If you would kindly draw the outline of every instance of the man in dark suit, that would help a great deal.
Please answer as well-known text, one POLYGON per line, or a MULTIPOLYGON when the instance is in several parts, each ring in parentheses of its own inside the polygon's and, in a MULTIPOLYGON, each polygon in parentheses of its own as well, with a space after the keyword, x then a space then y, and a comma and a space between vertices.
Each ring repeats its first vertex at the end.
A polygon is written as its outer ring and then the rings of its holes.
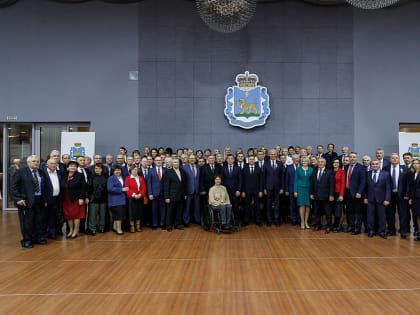
POLYGON ((386 209, 386 219, 388 228, 387 235, 396 235, 395 218, 395 214, 398 208, 400 230, 400 234, 401 238, 406 238, 406 234, 410 232, 409 229, 409 212, 405 202, 404 203, 404 198, 407 194, 407 176, 408 172, 403 166, 399 164, 399 153, 392 153, 391 156, 390 174, 391 186, 392 191, 391 196, 390 205, 386 209))
POLYGON ((356 152, 351 152, 349 156, 350 158, 350 164, 345 167, 345 174, 346 172, 345 183, 346 187, 345 192, 345 199, 347 211, 347 220, 348 226, 346 232, 351 232, 354 236, 361 233, 363 196, 365 191, 366 181, 366 170, 361 164, 357 162, 358 156, 356 152))
POLYGON ((48 241, 42 236, 43 232, 42 229, 45 225, 46 216, 45 205, 45 200, 44 196, 46 187, 46 175, 39 167, 39 159, 36 155, 32 155, 27 158, 28 166, 17 170, 12 179, 11 192, 16 205, 18 209, 18 212, 22 237, 21 244, 22 248, 32 248, 34 243, 45 245, 48 241))
POLYGON ((368 236, 373 237, 375 233, 375 215, 377 218, 378 226, 377 231, 378 235, 385 239, 386 237, 385 229, 386 217, 385 207, 389 205, 391 198, 391 184, 388 171, 380 171, 380 165, 379 160, 375 159, 371 163, 372 170, 367 173, 366 184, 366 197, 364 202, 368 204, 367 211, 368 236))
POLYGON ((299 155, 295 154, 292 157, 292 164, 286 167, 284 185, 284 190, 285 194, 289 199, 289 205, 292 224, 295 225, 299 222, 299 218, 297 202, 297 198, 294 197, 294 180, 296 168, 299 166, 299 155))
POLYGON ((186 177, 184 172, 179 166, 180 164, 178 158, 173 158, 172 163, 172 168, 167 171, 165 175, 163 180, 164 194, 165 201, 167 205, 166 226, 168 232, 171 232, 174 226, 178 229, 184 229, 182 222, 182 218, 183 204, 186 197, 186 177))
POLYGON ((326 161, 323 157, 318 160, 318 167, 317 172, 312 173, 311 182, 311 192, 310 196, 311 200, 314 200, 314 204, 315 222, 314 229, 319 231, 322 227, 321 218, 321 212, 325 213, 326 219, 326 228, 325 232, 329 233, 331 229, 331 204, 334 200, 335 184, 334 175, 331 169, 326 168, 326 161))
MULTIPOLYGON (((166 206, 164 201, 163 190, 163 177, 167 171, 166 167, 162 167, 162 158, 158 155, 154 160, 155 166, 148 169, 147 184, 147 193, 151 202, 152 222, 152 229, 155 230, 159 224, 161 228, 166 228, 166 206)), ((144 164, 148 163, 146 157, 144 164)), ((147 172, 142 170, 142 173, 147 172)))
POLYGON ((186 175, 187 183, 187 196, 186 205, 184 210, 183 219, 185 225, 187 226, 190 224, 191 216, 193 221, 197 224, 201 224, 201 216, 199 192, 199 183, 200 169, 196 163, 196 158, 194 154, 190 154, 188 158, 188 163, 182 167, 186 175))
POLYGON ((347 146, 343 146, 341 150, 341 152, 342 154, 338 156, 340 165, 340 168, 343 167, 344 158, 348 156, 348 154, 349 148, 347 146))
POLYGON ((273 221, 276 226, 280 225, 279 197, 279 195, 283 193, 283 172, 282 170, 283 166, 281 162, 276 160, 276 150, 269 150, 269 160, 264 163, 264 174, 265 178, 264 183, 264 193, 267 197, 266 204, 267 226, 272 226, 273 221), (272 209, 274 204, 274 210, 272 209))
POLYGON ((43 233, 44 232, 48 231, 47 238, 52 239, 56 239, 56 235, 57 229, 61 229, 62 225, 57 226, 57 217, 59 212, 61 201, 60 184, 63 176, 57 169, 57 163, 55 159, 51 158, 46 162, 47 169, 46 167, 45 173, 46 183, 45 188, 46 186, 44 197, 46 204, 46 214, 47 216, 45 224, 46 225, 43 229, 43 233))
POLYGON ((242 198, 244 198, 244 205, 243 224, 248 225, 250 221, 251 213, 251 203, 253 200, 254 204, 255 222, 258 226, 262 226, 262 221, 261 210, 259 201, 263 194, 263 180, 262 171, 259 167, 255 165, 255 157, 251 155, 248 159, 248 164, 245 165, 242 174, 242 198))
POLYGON ((214 155, 210 155, 207 160, 208 162, 207 164, 201 167, 200 172, 200 194, 208 197, 208 193, 210 188, 214 185, 214 179, 215 175, 221 175, 222 167, 219 165, 215 163, 215 157, 214 155))
MULTIPOLYGON (((86 167, 85 161, 85 157, 83 156, 79 156, 76 160, 78 164, 78 166, 77 171, 82 174, 85 180, 85 184, 84 191, 88 193, 89 190, 88 186, 91 181, 93 174, 90 169, 86 167)), ((79 232, 84 233, 85 233, 87 228, 86 224, 86 220, 87 219, 84 218, 80 219, 80 221, 79 232)), ((86 193, 84 205, 85 203, 85 211, 88 212, 88 208, 89 200, 88 196, 86 193)))
POLYGON ((376 157, 378 160, 380 164, 380 170, 384 170, 388 172, 389 172, 390 168, 390 164, 389 160, 384 158, 384 150, 381 148, 377 148, 376 151, 376 157))
POLYGON ((242 184, 242 173, 240 169, 237 165, 234 165, 234 156, 231 154, 227 154, 227 164, 222 167, 221 178, 222 176, 222 183, 226 188, 229 195, 230 201, 232 205, 232 209, 235 219, 235 223, 238 224, 240 219, 239 218, 239 212, 238 205, 242 184))

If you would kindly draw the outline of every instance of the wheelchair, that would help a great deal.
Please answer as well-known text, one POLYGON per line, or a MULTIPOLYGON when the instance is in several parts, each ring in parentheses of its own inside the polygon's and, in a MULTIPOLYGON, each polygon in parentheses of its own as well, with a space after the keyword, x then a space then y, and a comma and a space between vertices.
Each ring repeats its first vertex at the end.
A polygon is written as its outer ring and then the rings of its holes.
POLYGON ((231 212, 230 225, 229 229, 224 228, 222 224, 221 217, 219 209, 207 204, 202 212, 201 221, 202 226, 204 230, 209 232, 214 231, 218 234, 223 233, 228 233, 237 232, 239 229, 234 216, 233 211, 231 212))

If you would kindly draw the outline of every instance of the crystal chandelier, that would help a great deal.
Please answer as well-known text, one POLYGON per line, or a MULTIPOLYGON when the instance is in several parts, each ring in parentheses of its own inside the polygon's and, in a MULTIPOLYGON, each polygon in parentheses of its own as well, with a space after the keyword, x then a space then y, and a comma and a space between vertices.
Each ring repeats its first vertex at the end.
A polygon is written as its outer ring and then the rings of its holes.
POLYGON ((398 2, 400 0, 346 0, 347 2, 355 7, 362 9, 378 9, 386 7, 394 4, 398 2))
POLYGON ((212 29, 219 32, 230 33, 237 31, 246 26, 253 16, 255 12, 257 0, 196 0, 196 5, 201 19, 212 29))

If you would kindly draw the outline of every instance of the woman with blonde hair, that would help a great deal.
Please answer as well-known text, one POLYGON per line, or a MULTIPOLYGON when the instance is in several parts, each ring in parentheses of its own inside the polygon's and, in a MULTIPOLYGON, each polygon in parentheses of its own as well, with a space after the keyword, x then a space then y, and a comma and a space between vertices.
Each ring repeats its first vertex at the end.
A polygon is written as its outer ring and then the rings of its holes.
POLYGON ((300 215, 301 221, 301 229, 309 229, 310 227, 308 223, 308 220, 310 212, 310 204, 311 206, 310 197, 310 180, 313 170, 309 165, 309 158, 305 156, 301 158, 301 165, 296 169, 294 183, 294 195, 297 200, 297 204, 299 208, 300 215))

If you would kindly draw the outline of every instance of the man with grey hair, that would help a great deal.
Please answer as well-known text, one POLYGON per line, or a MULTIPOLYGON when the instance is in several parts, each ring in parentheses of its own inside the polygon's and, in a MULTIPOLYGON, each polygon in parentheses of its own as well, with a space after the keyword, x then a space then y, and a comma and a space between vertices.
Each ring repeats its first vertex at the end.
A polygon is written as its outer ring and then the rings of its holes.
POLYGON ((27 158, 27 166, 20 169, 15 173, 12 179, 11 192, 16 205, 18 209, 18 212, 22 237, 21 244, 22 248, 32 248, 34 244, 40 244, 44 245, 48 242, 42 235, 42 227, 45 226, 45 200, 44 196, 46 189, 46 175, 39 167, 39 157, 35 155, 32 155, 27 158))

